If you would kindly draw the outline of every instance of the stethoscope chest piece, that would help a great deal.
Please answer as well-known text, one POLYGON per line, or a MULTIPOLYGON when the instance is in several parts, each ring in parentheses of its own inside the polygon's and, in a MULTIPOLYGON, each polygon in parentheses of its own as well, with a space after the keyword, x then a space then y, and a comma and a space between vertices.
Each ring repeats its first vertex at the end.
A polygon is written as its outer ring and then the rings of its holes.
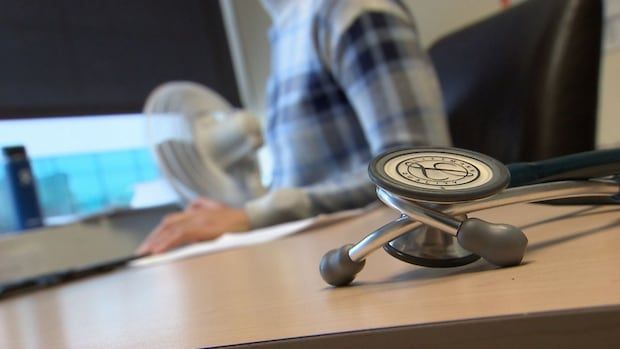
POLYGON ((483 198, 494 194, 504 189, 510 181, 510 176, 506 167, 498 161, 486 155, 471 151, 453 148, 410 148, 388 152, 377 156, 369 166, 369 174, 372 181, 379 187, 391 193, 411 200, 442 204, 463 202, 483 198))
MULTIPOLYGON (((393 198, 415 202, 430 208, 439 209, 449 204, 479 199, 492 195, 504 189, 508 184, 510 179, 509 172, 503 164, 492 158, 476 152, 452 148, 411 148, 392 151, 377 156, 369 166, 370 179, 380 188, 380 199, 393 198)), ((456 267, 474 262, 481 257, 461 247, 455 236, 430 226, 423 225, 383 245, 384 250, 394 257, 409 263, 430 267, 456 267)))
POLYGON ((333 286, 349 285, 363 268, 368 255, 381 247, 394 257, 409 263, 431 267, 452 267, 468 264, 481 258, 496 267, 511 267, 521 264, 529 241, 521 228, 510 224, 488 221, 466 215, 474 212, 507 205, 569 199, 586 199, 589 204, 620 204, 620 149, 600 150, 574 154, 533 162, 511 164, 507 167, 491 157, 472 151, 454 148, 416 147, 385 152, 373 159, 369 165, 369 175, 376 188, 378 198, 389 207, 399 211, 400 217, 385 224, 371 232, 358 242, 330 250, 321 258, 319 269, 323 280, 333 286))

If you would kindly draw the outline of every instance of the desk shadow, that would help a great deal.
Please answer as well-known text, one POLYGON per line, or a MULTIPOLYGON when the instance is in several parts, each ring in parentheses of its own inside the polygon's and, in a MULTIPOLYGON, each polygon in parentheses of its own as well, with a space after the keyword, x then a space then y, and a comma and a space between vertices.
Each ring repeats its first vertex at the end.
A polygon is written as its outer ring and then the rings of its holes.
POLYGON ((594 234, 599 233, 606 230, 620 225, 620 218, 606 225, 575 233, 567 236, 563 236, 558 238, 529 245, 526 253, 528 253, 546 248, 555 245, 563 243, 594 234))
POLYGON ((520 226, 518 227, 523 230, 537 226, 546 224, 565 219, 573 218, 582 217, 613 212, 620 212, 620 206, 616 206, 612 208, 593 212, 591 212, 601 206, 590 206, 585 208, 572 212, 556 216, 546 219, 528 224, 520 226))
MULTIPOLYGON (((386 279, 374 281, 354 281, 351 286, 370 286, 377 285, 396 284, 409 281, 420 281, 424 284, 451 276, 460 274, 486 272, 504 268, 500 268, 481 259, 477 261, 465 266, 450 268, 436 268, 416 267, 415 269, 391 276, 386 279)), ((555 239, 541 242, 529 245, 527 249, 526 254, 552 246, 584 237, 593 234, 598 233, 610 228, 620 225, 620 218, 608 224, 555 239)), ((612 212, 620 212, 620 207, 614 207, 609 209, 593 211, 601 206, 591 206, 569 213, 556 216, 519 227, 524 230, 528 228, 553 222, 565 219, 601 214, 612 212)), ((532 261, 524 261, 519 265, 510 268, 518 268, 534 262, 532 261)))
MULTIPOLYGON (((376 285, 395 284, 410 281, 421 281, 423 285, 433 281, 437 281, 455 275, 493 271, 499 269, 507 269, 495 266, 481 259, 468 265, 451 268, 438 268, 418 267, 415 269, 391 276, 386 279, 375 281, 363 281, 355 282, 354 285, 376 285)), ((532 262, 525 261, 519 265, 510 268, 518 268, 526 265, 532 262)))

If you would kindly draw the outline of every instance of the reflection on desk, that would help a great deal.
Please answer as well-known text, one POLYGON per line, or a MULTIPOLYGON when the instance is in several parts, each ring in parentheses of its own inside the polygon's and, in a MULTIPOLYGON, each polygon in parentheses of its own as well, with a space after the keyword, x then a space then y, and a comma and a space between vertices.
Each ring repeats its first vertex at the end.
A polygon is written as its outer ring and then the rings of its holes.
POLYGON ((561 347, 606 345, 616 347, 620 342, 620 207, 549 206, 527 204, 488 210, 474 215, 495 222, 505 222, 522 227, 531 242, 522 266, 498 269, 482 261, 455 269, 433 269, 408 265, 379 252, 369 256, 365 269, 360 273, 354 286, 336 289, 326 286, 318 272, 318 261, 327 250, 358 240, 371 230, 396 217, 397 213, 380 207, 364 216, 269 243, 145 268, 133 268, 6 300, 0 303, 0 348, 36 347, 55 348, 111 347, 118 348, 154 347, 209 347, 227 345, 286 348, 293 347, 449 347, 510 348, 533 344, 561 347))

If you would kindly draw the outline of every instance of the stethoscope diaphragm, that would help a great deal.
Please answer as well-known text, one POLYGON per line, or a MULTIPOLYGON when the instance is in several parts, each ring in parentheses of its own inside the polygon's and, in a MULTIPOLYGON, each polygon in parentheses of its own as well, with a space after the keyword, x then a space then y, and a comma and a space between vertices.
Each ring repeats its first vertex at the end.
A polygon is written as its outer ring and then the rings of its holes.
POLYGON ((472 151, 453 148, 418 147, 390 151, 376 156, 369 165, 369 175, 373 183, 391 193, 412 200, 436 203, 452 203, 480 199, 494 194, 504 189, 510 181, 510 175, 506 167, 500 162, 486 155, 472 151))

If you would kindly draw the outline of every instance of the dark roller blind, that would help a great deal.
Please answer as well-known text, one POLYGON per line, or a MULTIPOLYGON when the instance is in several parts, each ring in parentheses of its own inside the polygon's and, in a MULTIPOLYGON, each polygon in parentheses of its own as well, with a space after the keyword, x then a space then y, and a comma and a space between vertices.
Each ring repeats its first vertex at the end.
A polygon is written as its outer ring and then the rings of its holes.
POLYGON ((140 111, 147 95, 157 85, 166 81, 183 79, 204 83, 217 91, 238 107, 240 102, 219 4, 216 0, 0 0, 0 118, 7 118, 109 114, 140 111))

